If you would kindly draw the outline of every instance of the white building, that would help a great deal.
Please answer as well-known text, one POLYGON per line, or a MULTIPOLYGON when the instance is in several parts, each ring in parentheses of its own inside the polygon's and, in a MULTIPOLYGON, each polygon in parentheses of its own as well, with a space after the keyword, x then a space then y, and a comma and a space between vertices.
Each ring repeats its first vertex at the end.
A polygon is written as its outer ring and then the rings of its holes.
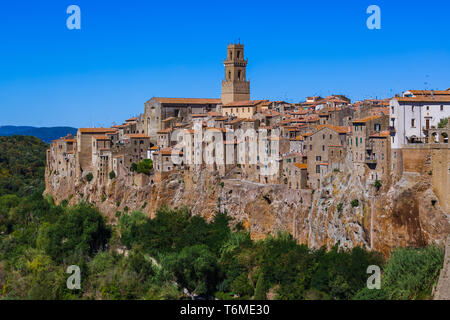
POLYGON ((413 90, 404 92, 403 96, 394 98, 390 102, 390 117, 391 145, 393 149, 398 149, 408 144, 417 143, 425 143, 425 138, 429 129, 437 126, 441 119, 450 117, 450 89, 441 91, 413 90))

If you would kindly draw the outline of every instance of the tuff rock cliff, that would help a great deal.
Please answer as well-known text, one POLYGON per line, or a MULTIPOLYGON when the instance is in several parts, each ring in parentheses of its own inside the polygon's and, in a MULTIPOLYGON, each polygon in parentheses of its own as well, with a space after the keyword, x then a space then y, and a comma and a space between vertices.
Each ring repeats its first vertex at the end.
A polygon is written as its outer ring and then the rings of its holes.
POLYGON ((116 223, 115 212, 119 210, 139 210, 152 217, 159 206, 165 204, 171 207, 188 206, 194 214, 211 219, 217 210, 226 210, 233 219, 233 223, 241 222, 244 227, 250 231, 253 238, 260 239, 279 230, 290 231, 299 242, 315 248, 325 246, 329 248, 338 243, 340 247, 350 248, 357 246, 380 251, 387 255, 394 246, 421 246, 432 243, 442 245, 450 231, 450 215, 441 208, 438 199, 432 189, 430 176, 406 172, 398 182, 390 186, 383 186, 377 191, 373 185, 365 185, 350 171, 329 173, 323 180, 321 187, 316 190, 290 190, 284 185, 266 185, 234 179, 221 178, 206 171, 197 174, 186 171, 182 173, 174 173, 164 180, 152 186, 147 183, 141 183, 147 178, 139 175, 113 179, 101 185, 94 181, 88 182, 84 179, 71 179, 47 172, 45 194, 51 195, 57 204, 66 199, 72 205, 84 199, 96 205, 112 223, 116 223))

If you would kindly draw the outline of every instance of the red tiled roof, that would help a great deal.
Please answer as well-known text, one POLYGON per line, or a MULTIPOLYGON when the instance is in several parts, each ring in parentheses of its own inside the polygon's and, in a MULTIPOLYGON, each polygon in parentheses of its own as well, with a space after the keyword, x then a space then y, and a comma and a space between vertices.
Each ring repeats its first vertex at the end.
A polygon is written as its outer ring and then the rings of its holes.
POLYGON ((197 98, 176 98, 158 97, 154 97, 150 100, 154 99, 162 103, 167 104, 219 104, 221 103, 221 99, 217 99, 197 98))
POLYGON ((131 139, 147 139, 150 137, 145 134, 128 134, 125 136, 127 136, 131 139))
POLYGON ((109 128, 79 128, 80 133, 92 134, 99 133, 115 132, 115 129, 109 128))

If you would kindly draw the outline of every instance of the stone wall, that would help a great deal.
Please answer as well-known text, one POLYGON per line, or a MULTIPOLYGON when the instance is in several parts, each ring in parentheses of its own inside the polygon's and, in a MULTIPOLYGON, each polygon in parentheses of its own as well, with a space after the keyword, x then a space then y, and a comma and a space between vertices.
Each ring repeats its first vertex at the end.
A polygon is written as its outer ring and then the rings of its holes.
POLYGON ((450 148, 447 143, 447 145, 433 146, 431 150, 431 167, 432 178, 433 190, 439 199, 442 207, 448 212, 450 212, 450 148))

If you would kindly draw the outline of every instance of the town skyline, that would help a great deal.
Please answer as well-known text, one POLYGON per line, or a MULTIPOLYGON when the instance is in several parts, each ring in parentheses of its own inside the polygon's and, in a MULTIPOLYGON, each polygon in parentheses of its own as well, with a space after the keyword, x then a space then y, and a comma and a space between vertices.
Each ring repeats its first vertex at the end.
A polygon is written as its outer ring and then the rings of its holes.
POLYGON ((437 1, 442 11, 433 6, 419 9, 419 1, 408 1, 409 8, 402 8, 403 2, 392 4, 382 0, 377 3, 381 9, 381 30, 369 30, 366 26, 368 0, 358 4, 310 4, 286 2, 272 6, 265 2, 254 8, 250 3, 240 4, 242 15, 230 15, 217 4, 193 3, 189 6, 178 2, 176 10, 171 12, 166 5, 136 3, 119 11, 120 3, 107 5, 103 0, 93 3, 78 1, 81 11, 81 30, 68 30, 65 25, 67 4, 58 5, 30 3, 25 11, 21 5, 7 4, 0 15, 0 25, 6 49, 0 53, 0 104, 3 113, 0 119, 0 125, 99 127, 121 122, 131 115, 139 115, 145 102, 153 97, 220 98, 220 84, 223 79, 224 44, 240 41, 246 45, 246 56, 249 60, 247 77, 251 82, 251 99, 284 100, 291 103, 303 101, 306 96, 344 94, 354 101, 372 98, 389 98, 407 89, 447 89, 450 66, 450 45, 442 41, 450 29, 445 23, 445 9, 450 5, 437 1), (202 22, 189 23, 184 11, 198 18, 205 16, 202 22), (283 11, 283 18, 278 22, 269 17, 283 11), (161 12, 161 16, 153 17, 151 12, 161 12), (404 45, 414 40, 414 47, 404 45), (20 34, 20 40, 11 34, 20 34))

